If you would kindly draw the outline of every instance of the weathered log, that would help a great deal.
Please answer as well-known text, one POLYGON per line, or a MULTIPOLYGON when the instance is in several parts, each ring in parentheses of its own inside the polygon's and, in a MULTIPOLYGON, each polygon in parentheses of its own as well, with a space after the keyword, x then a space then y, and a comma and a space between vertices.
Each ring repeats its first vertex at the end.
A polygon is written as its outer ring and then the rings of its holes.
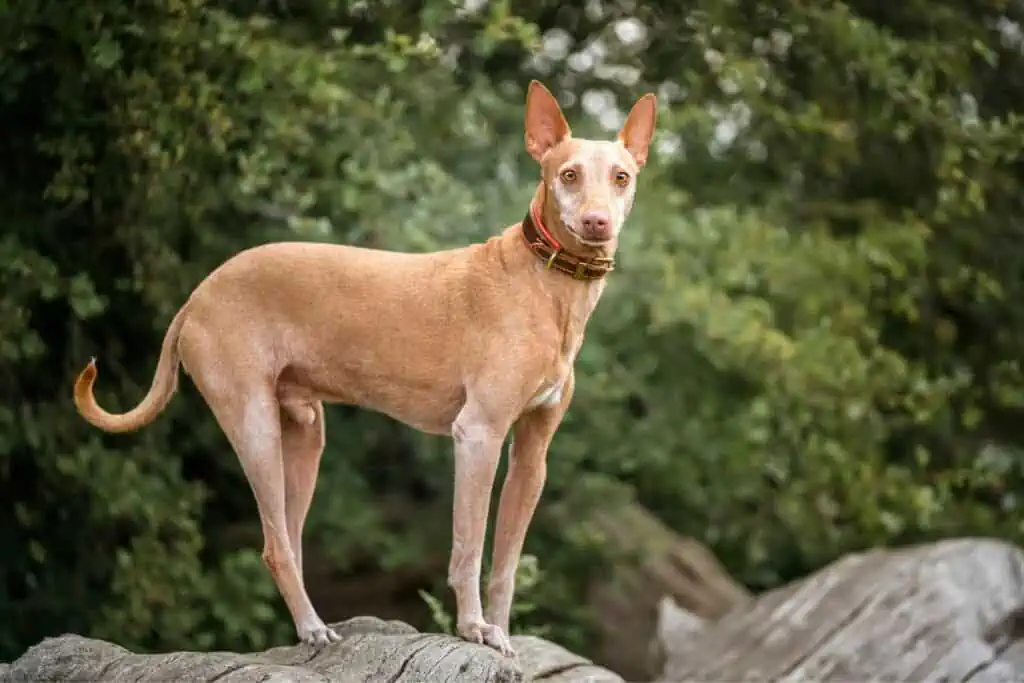
POLYGON ((896 550, 879 550, 848 556, 805 579, 760 596, 750 604, 735 609, 716 622, 703 624, 680 617, 679 610, 666 606, 659 630, 668 659, 660 678, 665 681, 711 682, 728 681, 953 681, 977 683, 993 681, 1024 681, 1024 551, 996 540, 960 539, 896 550), (678 630, 666 623, 675 620, 678 630))
POLYGON ((589 520, 618 557, 608 578, 595 583, 590 589, 589 602, 601 635, 594 659, 630 680, 652 680, 663 667, 664 654, 650 644, 659 642, 655 635, 659 603, 666 596, 702 619, 716 619, 735 607, 749 601, 752 595, 730 576, 714 555, 700 541, 677 534, 641 505, 633 501, 595 511, 589 520))
POLYGON ((233 683, 253 681, 284 683, 435 683, 509 683, 534 680, 546 683, 623 683, 623 679, 554 644, 535 637, 516 636, 512 639, 518 653, 516 659, 505 658, 490 648, 445 635, 421 633, 399 621, 386 622, 372 617, 359 617, 334 625, 342 640, 317 652, 305 645, 287 646, 252 654, 179 652, 163 654, 134 654, 114 644, 75 635, 48 638, 31 648, 5 669, 0 667, 0 683, 32 683, 38 681, 74 681, 78 683, 99 683, 109 681, 133 681, 137 683, 175 681, 233 683))

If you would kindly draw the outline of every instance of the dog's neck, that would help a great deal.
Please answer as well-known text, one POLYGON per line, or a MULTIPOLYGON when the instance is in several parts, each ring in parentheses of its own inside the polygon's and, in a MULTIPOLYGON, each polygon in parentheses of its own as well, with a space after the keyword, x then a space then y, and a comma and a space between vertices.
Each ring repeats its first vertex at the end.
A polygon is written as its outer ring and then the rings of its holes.
POLYGON ((567 358, 576 356, 585 328, 604 290, 607 277, 574 277, 577 265, 562 269, 548 264, 551 256, 550 240, 554 239, 568 258, 589 263, 599 259, 597 268, 607 273, 614 257, 614 242, 602 251, 591 247, 588 253, 554 231, 551 224, 541 219, 544 233, 534 224, 534 233, 530 233, 530 226, 523 224, 533 220, 533 215, 546 213, 542 204, 531 204, 523 222, 509 226, 503 234, 489 241, 503 270, 511 277, 519 281, 524 289, 532 291, 532 310, 537 313, 549 309, 556 325, 562 330, 563 352, 567 358), (546 246, 536 246, 536 240, 528 239, 536 233, 546 246), (550 310, 542 301, 551 304, 550 310))

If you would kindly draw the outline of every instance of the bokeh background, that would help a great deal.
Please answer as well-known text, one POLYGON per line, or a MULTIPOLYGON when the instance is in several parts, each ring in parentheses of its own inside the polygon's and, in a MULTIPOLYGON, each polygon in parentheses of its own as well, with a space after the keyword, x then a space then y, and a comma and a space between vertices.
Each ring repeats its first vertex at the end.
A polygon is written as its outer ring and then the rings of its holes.
MULTIPOLYGON (((484 239, 521 218, 539 172, 522 147, 523 102, 529 78, 540 78, 557 94, 577 135, 612 136, 635 98, 649 89, 661 98, 655 149, 622 241, 621 258, 578 359, 575 402, 551 449, 548 486, 527 544, 530 571, 515 624, 600 659, 601 611, 590 587, 632 560, 596 519, 616 506, 645 510, 677 534, 705 542, 742 584, 757 592, 805 575, 851 550, 978 534, 1021 541, 1022 443, 1024 313, 1022 4, 1003 0, 800 1, 702 0, 680 4, 605 0, 579 2, 291 0, 5 0, 0 7, 0 660, 12 658, 44 636, 73 630, 141 649, 257 649, 294 640, 286 612, 263 565, 254 501, 226 441, 188 380, 161 419, 135 435, 107 436, 88 426, 71 407, 70 383, 91 355, 99 358, 98 398, 113 410, 132 406, 148 387, 164 329, 193 286, 218 263, 245 247, 269 240, 306 238, 420 252, 484 239)), ((336 407, 328 413, 328 444, 305 542, 310 590, 325 619, 368 613, 437 628, 422 590, 451 607, 444 579, 450 535, 451 445, 358 410, 336 407)))

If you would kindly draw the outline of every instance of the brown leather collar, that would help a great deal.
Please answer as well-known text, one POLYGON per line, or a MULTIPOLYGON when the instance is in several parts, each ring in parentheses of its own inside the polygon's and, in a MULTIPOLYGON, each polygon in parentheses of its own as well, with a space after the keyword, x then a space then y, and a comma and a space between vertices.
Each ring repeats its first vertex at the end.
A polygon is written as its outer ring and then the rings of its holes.
POLYGON ((533 204, 522 221, 522 233, 528 247, 544 261, 546 268, 553 268, 569 275, 578 280, 595 280, 603 277, 614 269, 614 259, 609 257, 594 257, 587 259, 576 256, 566 251, 544 226, 533 204))

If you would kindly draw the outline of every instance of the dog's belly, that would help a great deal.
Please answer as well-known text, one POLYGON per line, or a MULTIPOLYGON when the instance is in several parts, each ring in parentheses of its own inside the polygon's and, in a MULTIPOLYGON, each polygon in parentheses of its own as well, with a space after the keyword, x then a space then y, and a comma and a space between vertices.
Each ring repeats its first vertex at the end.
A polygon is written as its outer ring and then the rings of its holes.
POLYGON ((453 423, 464 402, 464 393, 461 388, 442 390, 435 388, 427 390, 395 385, 391 391, 377 392, 372 396, 363 396, 356 400, 351 396, 342 397, 341 402, 351 405, 356 405, 388 416, 408 426, 428 434, 441 435, 450 435, 453 423))
POLYGON ((452 425, 465 400, 465 393, 461 385, 434 381, 429 383, 412 381, 408 378, 381 373, 363 373, 344 371, 332 373, 335 379, 330 382, 317 382, 315 377, 299 369, 290 368, 283 373, 278 386, 278 396, 281 403, 306 400, 357 406, 386 415, 415 429, 429 434, 450 435, 452 425))

